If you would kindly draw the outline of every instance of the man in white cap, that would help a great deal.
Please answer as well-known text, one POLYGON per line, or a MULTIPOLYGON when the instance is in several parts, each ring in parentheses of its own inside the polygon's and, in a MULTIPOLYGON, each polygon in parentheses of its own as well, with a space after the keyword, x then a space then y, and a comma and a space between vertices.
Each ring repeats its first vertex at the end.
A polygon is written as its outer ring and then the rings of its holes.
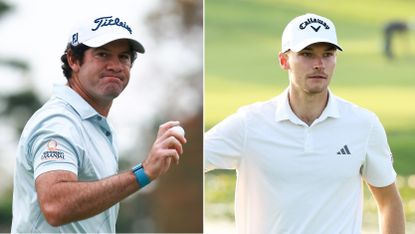
POLYGON ((335 68, 337 51, 342 49, 338 43, 334 24, 329 19, 313 14, 307 14, 294 18, 286 27, 282 36, 282 49, 278 57, 281 68, 288 72, 289 86, 282 94, 268 101, 246 106, 224 120, 207 132, 205 136, 205 160, 206 170, 218 169, 237 169, 235 212, 237 233, 313 233, 326 234, 341 233, 354 234, 361 233, 362 215, 362 179, 367 183, 378 205, 380 228, 382 233, 404 233, 404 215, 399 193, 395 185, 396 174, 393 168, 391 154, 384 129, 375 114, 337 97, 328 88, 335 68))
POLYGON ((107 120, 113 99, 120 95, 129 82, 130 70, 138 53, 144 53, 144 47, 138 42, 129 24, 118 17, 105 15, 88 20, 78 25, 70 35, 66 51, 61 58, 63 71, 68 81, 66 85, 54 86, 54 94, 48 102, 34 114, 25 126, 19 143, 14 180, 12 233, 50 233, 54 232, 71 233, 79 232, 92 233, 115 233, 116 220, 120 201, 165 173, 170 167, 171 163, 179 163, 179 157, 183 152, 182 146, 186 141, 184 136, 170 129, 180 124, 176 121, 170 121, 160 126, 156 139, 146 159, 130 170, 118 173, 118 152, 113 129, 107 120))

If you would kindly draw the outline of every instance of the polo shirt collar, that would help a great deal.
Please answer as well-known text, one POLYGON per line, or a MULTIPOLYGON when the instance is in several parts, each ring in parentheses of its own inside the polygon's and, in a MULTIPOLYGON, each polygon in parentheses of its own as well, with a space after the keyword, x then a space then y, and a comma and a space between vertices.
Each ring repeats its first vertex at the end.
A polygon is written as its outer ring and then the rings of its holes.
POLYGON ((340 118, 340 111, 339 111, 337 98, 329 89, 329 96, 327 105, 323 111, 321 115, 318 119, 319 119, 322 121, 330 117, 335 118, 340 118))
MULTIPOLYGON (((305 123, 301 120, 295 115, 290 106, 288 98, 288 87, 276 98, 276 105, 275 120, 278 121, 289 120, 294 123, 301 125, 305 123)), ((337 99, 329 89, 329 99, 327 105, 318 119, 313 124, 320 122, 330 117, 335 118, 340 118, 340 113, 338 108, 337 99)))
POLYGON ((55 96, 63 100, 73 107, 75 111, 79 114, 82 119, 87 119, 96 116, 100 116, 98 112, 88 103, 76 92, 68 86, 66 85, 54 85, 53 90, 54 97, 55 96))
POLYGON ((277 121, 290 120, 295 123, 297 123, 300 121, 296 115, 293 112, 289 104, 288 95, 288 89, 287 87, 276 99, 276 109, 275 120, 277 121))

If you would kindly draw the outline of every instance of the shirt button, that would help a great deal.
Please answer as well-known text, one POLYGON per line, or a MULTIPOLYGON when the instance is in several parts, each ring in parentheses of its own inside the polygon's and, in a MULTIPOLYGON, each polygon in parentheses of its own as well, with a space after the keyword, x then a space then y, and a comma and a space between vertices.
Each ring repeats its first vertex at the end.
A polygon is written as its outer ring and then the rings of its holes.
POLYGON ((107 137, 111 135, 112 134, 108 131, 105 133, 107 137))
POLYGON ((102 120, 102 117, 101 116, 97 116, 97 120, 100 121, 102 120))

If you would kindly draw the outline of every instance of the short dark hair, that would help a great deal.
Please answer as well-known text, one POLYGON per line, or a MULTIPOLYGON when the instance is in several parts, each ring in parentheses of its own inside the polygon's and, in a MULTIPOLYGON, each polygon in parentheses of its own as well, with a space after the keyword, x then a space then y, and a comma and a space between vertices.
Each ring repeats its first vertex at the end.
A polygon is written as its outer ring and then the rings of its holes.
MULTIPOLYGON (((67 55, 68 57, 68 52, 71 51, 71 53, 75 60, 77 60, 82 64, 85 53, 85 51, 91 48, 83 44, 80 44, 76 46, 72 46, 69 42, 63 54, 61 57, 61 62, 63 63, 61 66, 64 76, 68 79, 70 79, 72 75, 72 70, 70 66, 69 65, 67 55)), ((134 47, 130 46, 130 51, 129 51, 131 58, 131 66, 132 66, 137 57, 137 52, 132 48, 134 47)))
POLYGON ((87 45, 82 44, 75 46, 74 46, 69 43, 68 44, 63 54, 61 57, 62 65, 61 67, 63 71, 64 76, 68 79, 70 79, 72 74, 72 70, 70 66, 69 65, 67 55, 68 57, 68 52, 71 51, 71 53, 75 60, 79 60, 81 64, 82 64, 84 56, 86 50, 90 48, 91 47, 85 46, 87 45))

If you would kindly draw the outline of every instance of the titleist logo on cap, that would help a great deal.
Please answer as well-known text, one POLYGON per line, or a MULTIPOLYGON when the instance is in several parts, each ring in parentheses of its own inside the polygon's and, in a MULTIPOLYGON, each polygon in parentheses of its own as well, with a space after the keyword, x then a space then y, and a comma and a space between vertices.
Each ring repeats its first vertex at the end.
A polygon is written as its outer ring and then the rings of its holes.
POLYGON ((126 22, 122 22, 119 18, 112 19, 114 18, 111 16, 107 16, 105 17, 101 17, 94 20, 94 23, 96 23, 96 27, 91 29, 93 31, 95 31, 102 27, 109 26, 113 26, 111 25, 122 27, 126 29, 130 34, 132 34, 132 30, 131 29, 127 24, 126 22))

